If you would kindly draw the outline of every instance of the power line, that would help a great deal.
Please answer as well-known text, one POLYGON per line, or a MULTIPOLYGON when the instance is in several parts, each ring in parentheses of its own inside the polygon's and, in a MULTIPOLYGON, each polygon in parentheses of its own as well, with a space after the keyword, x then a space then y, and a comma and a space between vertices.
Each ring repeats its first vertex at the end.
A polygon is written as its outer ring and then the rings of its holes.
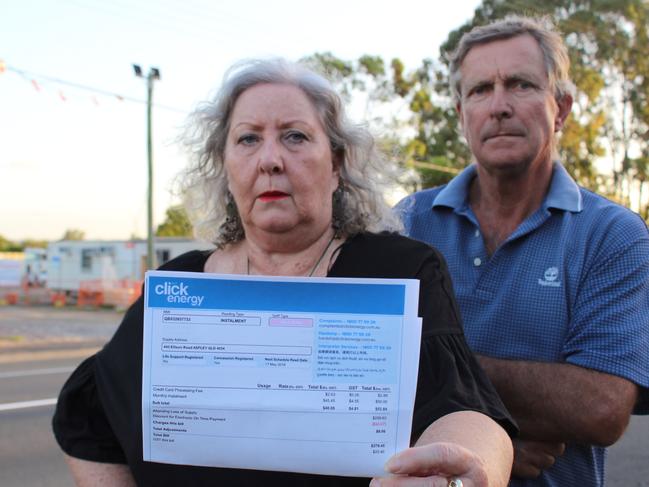
POLYGON ((84 0, 66 0, 69 5, 79 7, 98 15, 109 15, 122 21, 138 25, 145 24, 153 28, 161 29, 166 33, 170 33, 184 37, 190 36, 213 42, 223 43, 228 41, 229 36, 224 32, 224 28, 232 29, 233 25, 242 25, 242 19, 229 14, 216 18, 207 11, 194 13, 181 8, 167 4, 157 5, 157 9, 144 9, 138 4, 121 3, 120 0, 104 1, 99 6, 95 3, 91 4, 84 0))
MULTIPOLYGON (((16 73, 25 78, 32 79, 44 80, 58 84, 86 91, 105 96, 114 97, 121 100, 146 105, 147 101, 94 87, 62 79, 36 73, 23 70, 12 66, 6 65, 5 67, 6 71, 10 71, 16 73)), ((154 107, 178 113, 188 114, 188 111, 165 105, 155 104, 154 107)))
POLYGON ((432 163, 413 160, 409 160, 406 162, 406 166, 411 166, 426 169, 434 170, 455 175, 459 174, 462 170, 456 168, 444 166, 437 164, 432 163))

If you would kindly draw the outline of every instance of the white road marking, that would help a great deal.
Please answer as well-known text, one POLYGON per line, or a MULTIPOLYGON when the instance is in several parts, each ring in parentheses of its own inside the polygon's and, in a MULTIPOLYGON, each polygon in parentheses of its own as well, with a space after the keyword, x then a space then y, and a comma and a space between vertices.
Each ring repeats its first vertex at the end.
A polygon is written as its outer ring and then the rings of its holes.
POLYGON ((0 404, 0 411, 8 411, 27 408, 35 407, 48 406, 56 404, 58 398, 51 398, 47 399, 17 402, 0 404))
POLYGON ((23 370, 4 372, 0 372, 0 379, 7 378, 24 377, 26 376, 43 375, 67 373, 71 372, 76 369, 73 367, 57 367, 55 368, 47 368, 27 370, 23 370))

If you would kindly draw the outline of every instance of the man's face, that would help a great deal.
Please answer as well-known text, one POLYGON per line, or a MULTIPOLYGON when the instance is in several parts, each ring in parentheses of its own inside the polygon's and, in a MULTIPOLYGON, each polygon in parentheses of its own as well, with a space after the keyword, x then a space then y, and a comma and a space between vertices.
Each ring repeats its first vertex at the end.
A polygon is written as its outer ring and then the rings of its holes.
POLYGON ((521 35, 510 39, 494 41, 471 49, 461 64, 461 101, 457 105, 465 137, 477 162, 489 173, 521 174, 532 167, 552 163, 553 134, 561 128, 570 110, 572 100, 568 95, 559 105, 555 99, 546 73, 542 51, 534 38, 528 35, 521 35))

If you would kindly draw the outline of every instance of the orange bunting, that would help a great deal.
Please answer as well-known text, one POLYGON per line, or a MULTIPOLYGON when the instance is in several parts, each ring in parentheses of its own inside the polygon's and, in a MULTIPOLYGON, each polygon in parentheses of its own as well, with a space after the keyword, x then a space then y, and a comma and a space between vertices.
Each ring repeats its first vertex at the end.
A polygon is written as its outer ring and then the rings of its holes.
POLYGON ((0 59, 0 74, 3 74, 6 70, 6 64, 4 60, 0 59))

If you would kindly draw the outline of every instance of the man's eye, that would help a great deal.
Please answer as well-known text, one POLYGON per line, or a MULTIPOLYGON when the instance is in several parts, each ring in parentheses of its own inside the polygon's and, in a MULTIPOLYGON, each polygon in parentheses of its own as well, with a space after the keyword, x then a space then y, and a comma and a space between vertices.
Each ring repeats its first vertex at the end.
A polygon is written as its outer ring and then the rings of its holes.
POLYGON ((470 91, 469 95, 482 95, 486 94, 489 90, 489 86, 487 85, 479 85, 475 87, 470 91))
POLYGON ((308 138, 307 136, 301 132, 297 131, 291 131, 286 133, 284 137, 288 142, 293 143, 300 143, 305 141, 309 139, 308 138))
POLYGON ((239 144, 246 145, 251 145, 255 143, 259 140, 259 136, 252 134, 245 134, 240 136, 237 140, 238 145, 239 144))
POLYGON ((533 84, 527 81, 522 80, 518 80, 513 84, 514 88, 521 90, 529 90, 534 88, 533 84))

